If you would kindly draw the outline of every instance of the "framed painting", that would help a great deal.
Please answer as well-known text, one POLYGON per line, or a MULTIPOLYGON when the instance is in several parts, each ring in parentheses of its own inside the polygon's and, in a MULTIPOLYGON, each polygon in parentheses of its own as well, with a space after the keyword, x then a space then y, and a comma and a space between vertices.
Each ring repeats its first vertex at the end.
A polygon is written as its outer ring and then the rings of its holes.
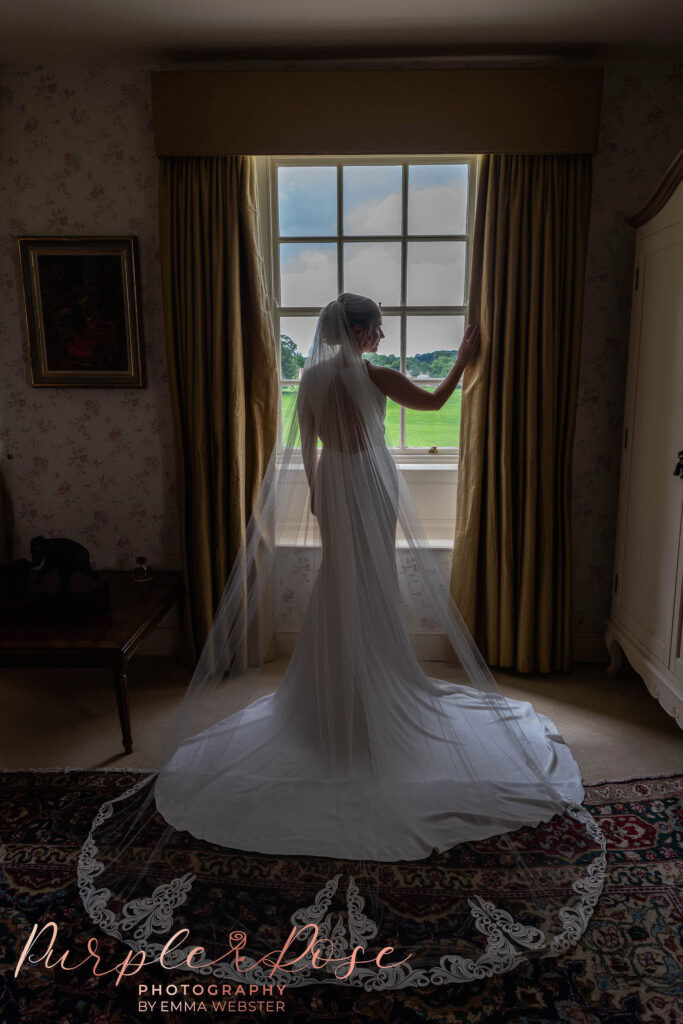
POLYGON ((23 279, 29 361, 33 386, 145 387, 138 302, 137 239, 132 236, 103 237, 23 237, 18 240, 23 279))

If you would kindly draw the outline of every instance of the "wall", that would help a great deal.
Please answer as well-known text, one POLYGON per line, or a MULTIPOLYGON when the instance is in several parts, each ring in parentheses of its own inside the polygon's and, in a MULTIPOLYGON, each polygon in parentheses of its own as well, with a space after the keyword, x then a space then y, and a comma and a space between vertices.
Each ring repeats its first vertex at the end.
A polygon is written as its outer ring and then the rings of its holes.
MULTIPOLYGON (((148 72, 139 69, 106 65, 100 68, 5 69, 0 80, 0 287, 4 299, 0 307, 0 434, 13 458, 3 465, 14 501, 17 526, 15 557, 27 556, 29 538, 38 533, 69 535, 84 542, 100 567, 129 567, 137 554, 146 554, 152 565, 179 566, 179 547, 172 430, 163 344, 157 232, 157 161, 153 153, 148 72), (32 389, 25 352, 22 297, 14 237, 19 234, 137 234, 141 253, 142 304, 148 387, 143 390, 32 389)), ((670 57, 606 63, 600 149, 595 158, 592 224, 589 245, 584 329, 574 468, 575 589, 575 648, 578 657, 603 658, 601 631, 609 609, 621 439, 634 234, 623 219, 644 204, 680 145, 679 127, 683 117, 680 70, 670 57)))
POLYGON ((14 557, 29 557, 29 539, 36 534, 73 537, 90 549, 93 564, 101 568, 129 568, 137 555, 146 555, 152 566, 178 567, 180 562, 173 440, 162 326, 158 233, 157 161, 152 144, 149 74, 143 70, 107 66, 98 68, 6 69, 0 79, 0 287, 3 299, 0 311, 0 435, 11 458, 2 464, 13 499, 16 524, 14 557), (143 339, 148 385, 145 389, 31 388, 26 351, 23 300, 15 236, 131 234, 139 237, 143 339))

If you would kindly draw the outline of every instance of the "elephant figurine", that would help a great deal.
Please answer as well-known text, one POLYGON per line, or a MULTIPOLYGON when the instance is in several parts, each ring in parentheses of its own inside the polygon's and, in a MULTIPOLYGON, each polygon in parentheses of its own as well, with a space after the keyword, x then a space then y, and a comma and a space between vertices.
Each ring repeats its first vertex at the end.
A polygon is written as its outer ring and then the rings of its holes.
POLYGON ((31 560, 34 567, 42 565, 35 582, 41 582, 45 575, 55 570, 59 571, 60 579, 60 589, 62 593, 71 592, 71 577, 74 572, 82 572, 86 574, 92 579, 98 579, 98 574, 92 569, 89 553, 86 548, 77 542, 66 538, 47 538, 40 536, 31 539, 31 560))

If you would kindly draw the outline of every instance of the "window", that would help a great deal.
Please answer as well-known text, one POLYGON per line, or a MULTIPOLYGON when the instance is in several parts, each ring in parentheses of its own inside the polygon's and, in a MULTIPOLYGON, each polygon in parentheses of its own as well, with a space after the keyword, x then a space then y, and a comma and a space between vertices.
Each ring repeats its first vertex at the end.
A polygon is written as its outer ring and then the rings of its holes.
MULTIPOLYGON (((422 386, 433 389, 451 367, 464 330, 475 184, 474 158, 469 156, 437 157, 370 157, 358 158, 269 158, 270 228, 275 327, 281 343, 282 412, 295 401, 299 380, 321 306, 344 290, 368 294, 382 304, 384 337, 378 352, 365 358, 401 370, 422 386)), ((459 387, 439 412, 422 413, 387 402, 386 439, 401 461, 453 461, 458 448, 461 392, 459 387)))

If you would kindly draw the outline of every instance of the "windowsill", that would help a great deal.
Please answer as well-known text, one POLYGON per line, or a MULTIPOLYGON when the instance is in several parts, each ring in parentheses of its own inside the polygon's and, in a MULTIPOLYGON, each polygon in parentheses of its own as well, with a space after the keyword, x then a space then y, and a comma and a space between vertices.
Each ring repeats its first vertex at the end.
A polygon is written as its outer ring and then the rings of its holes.
MULTIPOLYGON (((297 539, 296 535, 288 535, 286 532, 277 546, 277 550, 306 549, 321 549, 320 537, 307 535, 297 539)), ((452 550, 453 538, 429 537, 420 546, 435 550, 452 550)), ((408 549, 408 542, 403 538, 396 538, 395 547, 399 551, 408 549)))
POLYGON ((457 461, 411 462, 405 462, 401 461, 396 463, 397 467, 403 471, 439 470, 444 471, 455 471, 459 468, 457 461))
MULTIPOLYGON (((429 470, 458 471, 458 453, 453 454, 429 456, 421 455, 413 457, 401 455, 394 460, 397 467, 403 471, 422 470, 429 470)), ((293 471, 303 471, 303 464, 301 456, 297 454, 288 460, 287 468, 293 471)), ((278 455, 278 463, 282 466, 282 456, 278 455)))

